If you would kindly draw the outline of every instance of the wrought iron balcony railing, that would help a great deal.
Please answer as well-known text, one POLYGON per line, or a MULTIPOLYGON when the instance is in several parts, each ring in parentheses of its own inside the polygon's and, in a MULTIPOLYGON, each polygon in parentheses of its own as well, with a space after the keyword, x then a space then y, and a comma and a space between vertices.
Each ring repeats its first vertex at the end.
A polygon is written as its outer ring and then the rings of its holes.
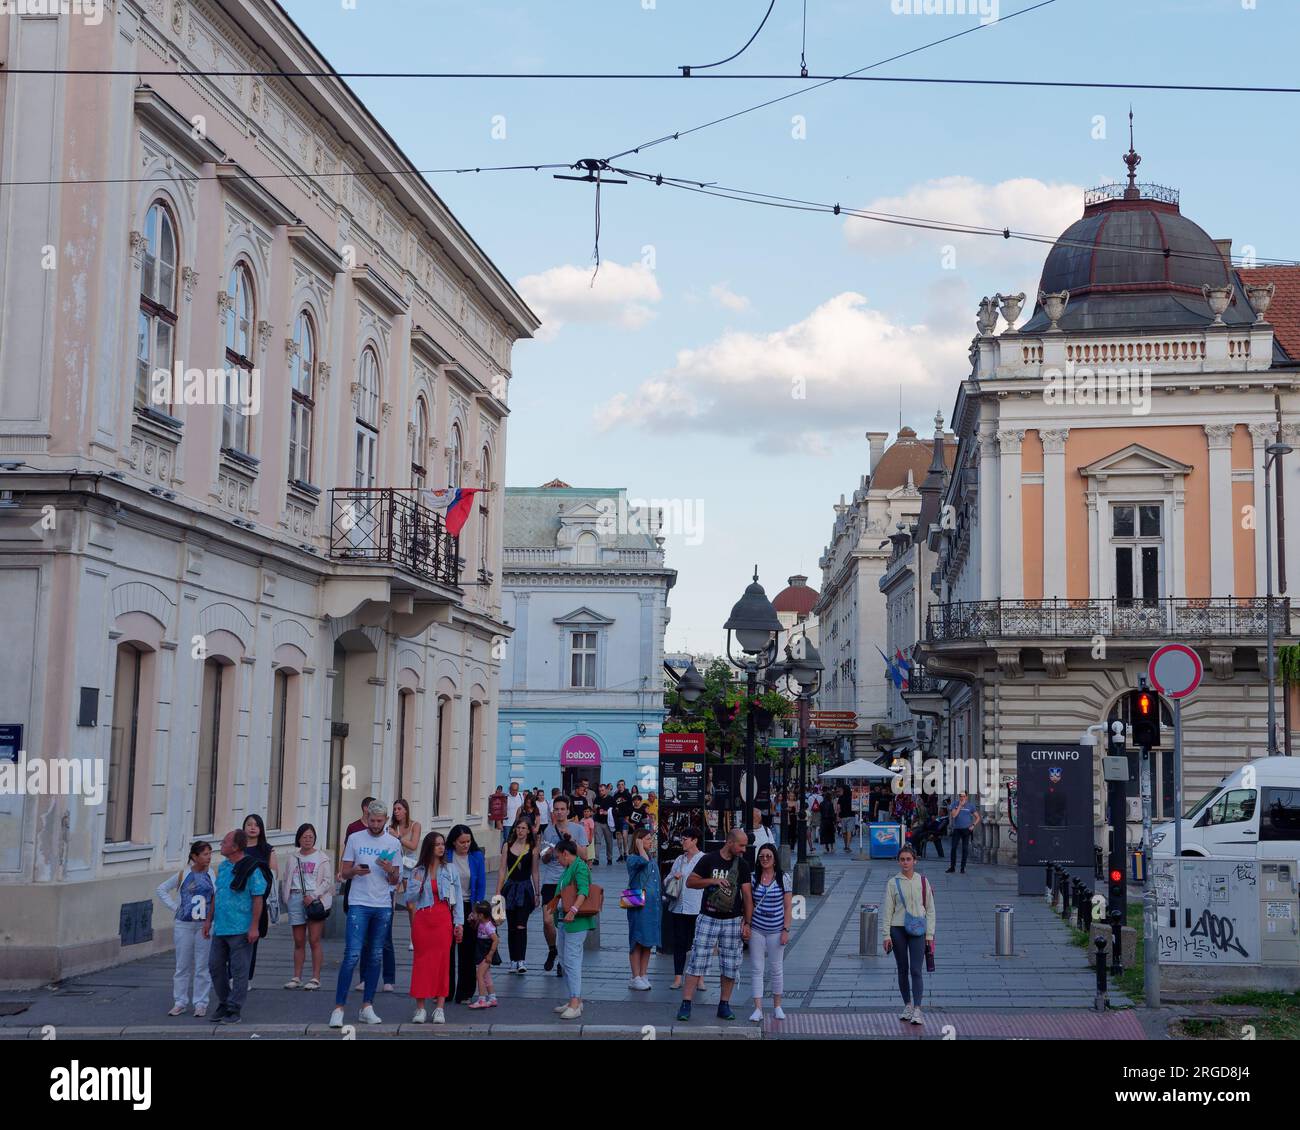
POLYGON ((396 488, 340 488, 331 491, 331 518, 330 555, 339 559, 400 566, 422 577, 451 586, 459 586, 460 570, 458 540, 446 532, 443 515, 419 503, 417 490, 396 488))
POLYGON ((925 665, 916 665, 909 676, 907 689, 902 692, 904 696, 926 694, 938 694, 942 680, 927 673, 925 665))
MULTIPOLYGON (((1166 598, 1150 600, 1094 599, 991 600, 932 605, 927 622, 928 641, 1047 638, 1052 639, 1087 639, 1095 636, 1140 639, 1167 637, 1182 640, 1218 638, 1262 638, 1267 635, 1268 598, 1166 598)), ((1291 635, 1289 598, 1275 597, 1271 601, 1274 632, 1281 637, 1291 635)))

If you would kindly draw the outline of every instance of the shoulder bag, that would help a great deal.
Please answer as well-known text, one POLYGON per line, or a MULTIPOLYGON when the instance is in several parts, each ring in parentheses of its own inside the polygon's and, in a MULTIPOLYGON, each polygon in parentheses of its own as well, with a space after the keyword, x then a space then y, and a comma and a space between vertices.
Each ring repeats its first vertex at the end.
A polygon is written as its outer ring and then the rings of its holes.
MULTIPOLYGON (((910 936, 925 936, 927 928, 927 914, 914 915, 908 910, 900 879, 897 875, 895 881, 899 899, 903 906, 904 912, 904 930, 910 936)), ((926 907, 926 879, 921 876, 923 911, 926 907)))
MULTIPOLYGON (((581 918, 598 916, 603 906, 603 888, 594 882, 589 882, 589 891, 575 917, 581 918)), ((559 895, 560 903, 566 914, 568 909, 580 897, 575 883, 571 882, 562 889, 559 895)))
POLYGON ((325 906, 318 893, 311 903, 306 901, 306 885, 305 874, 302 867, 301 856, 297 856, 297 862, 300 881, 304 898, 304 910, 308 921, 323 921, 328 918, 331 909, 325 906))

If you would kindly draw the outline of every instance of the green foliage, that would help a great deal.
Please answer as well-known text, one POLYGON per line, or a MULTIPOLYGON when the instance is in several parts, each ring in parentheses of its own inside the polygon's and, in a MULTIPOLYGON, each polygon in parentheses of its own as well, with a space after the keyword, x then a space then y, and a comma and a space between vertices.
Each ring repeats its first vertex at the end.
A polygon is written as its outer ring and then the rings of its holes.
POLYGON ((1276 670, 1285 684, 1300 683, 1300 645, 1285 645, 1276 647, 1276 670))

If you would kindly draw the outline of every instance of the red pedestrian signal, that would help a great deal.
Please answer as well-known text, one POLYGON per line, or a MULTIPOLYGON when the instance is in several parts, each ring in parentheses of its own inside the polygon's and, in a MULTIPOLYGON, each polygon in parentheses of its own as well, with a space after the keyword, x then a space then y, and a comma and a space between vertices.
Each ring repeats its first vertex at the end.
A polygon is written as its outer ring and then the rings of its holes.
POLYGON ((1119 869, 1114 869, 1110 871, 1109 880, 1112 884, 1119 884, 1123 882, 1124 878, 1124 872, 1119 869))
POLYGON ((1145 689, 1130 691, 1130 721, 1133 744, 1147 749, 1160 745, 1159 701, 1155 695, 1145 689))

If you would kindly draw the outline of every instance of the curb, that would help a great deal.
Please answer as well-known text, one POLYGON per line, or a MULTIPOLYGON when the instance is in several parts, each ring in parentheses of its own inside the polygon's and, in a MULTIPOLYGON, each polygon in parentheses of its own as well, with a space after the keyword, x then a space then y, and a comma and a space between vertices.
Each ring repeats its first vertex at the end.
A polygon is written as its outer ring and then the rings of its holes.
MULTIPOLYGON (((667 1025, 606 1025, 510 1024, 451 1027, 443 1025, 349 1025, 341 1030, 318 1024, 243 1024, 237 1025, 210 1024, 206 1029, 196 1027, 180 1029, 167 1026, 55 1027, 55 1039, 66 1040, 246 1039, 255 1036, 308 1039, 356 1039, 363 1033, 369 1037, 433 1039, 615 1039, 627 1040, 696 1039, 760 1040, 764 1037, 758 1026, 738 1027, 667 1025)), ((0 1040, 43 1040, 48 1027, 0 1027, 0 1040)))

